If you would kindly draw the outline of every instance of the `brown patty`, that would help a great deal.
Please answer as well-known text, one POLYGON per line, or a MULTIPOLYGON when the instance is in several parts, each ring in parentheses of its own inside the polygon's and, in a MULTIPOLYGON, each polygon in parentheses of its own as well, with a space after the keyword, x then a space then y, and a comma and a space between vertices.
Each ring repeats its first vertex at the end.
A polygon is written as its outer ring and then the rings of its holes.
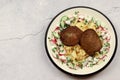
POLYGON ((82 32, 79 28, 71 26, 69 27, 65 28, 67 29, 62 30, 60 34, 60 38, 63 44, 69 46, 73 46, 79 43, 79 42, 82 32))
POLYGON ((94 55, 94 53, 98 51, 102 48, 102 44, 101 41, 98 36, 96 32, 92 29, 87 29, 87 30, 83 32, 81 36, 80 43, 81 47, 90 55, 94 55))

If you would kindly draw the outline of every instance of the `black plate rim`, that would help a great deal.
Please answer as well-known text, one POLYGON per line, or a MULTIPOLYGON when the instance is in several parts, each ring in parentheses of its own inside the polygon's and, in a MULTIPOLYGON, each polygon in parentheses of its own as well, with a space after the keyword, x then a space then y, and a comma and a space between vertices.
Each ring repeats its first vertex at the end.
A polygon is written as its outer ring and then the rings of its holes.
POLYGON ((112 61, 116 53, 118 41, 117 38, 117 34, 114 26, 108 17, 98 10, 94 8, 85 6, 74 6, 76 7, 71 7, 63 10, 56 15, 51 21, 49 24, 45 34, 45 39, 44 44, 45 42, 45 48, 48 56, 50 60, 58 69, 67 74, 74 76, 88 76, 93 75, 104 70, 112 61), (108 20, 112 27, 115 35, 116 42, 114 51, 112 56, 108 63, 100 69, 99 70, 89 74, 83 74, 85 75, 78 74, 74 74, 66 71, 60 68, 52 59, 49 54, 49 52, 47 48, 47 35, 49 28, 52 23, 56 18, 58 16, 62 13, 68 10, 73 9, 74 8, 87 8, 95 11, 101 14, 102 15, 108 20))

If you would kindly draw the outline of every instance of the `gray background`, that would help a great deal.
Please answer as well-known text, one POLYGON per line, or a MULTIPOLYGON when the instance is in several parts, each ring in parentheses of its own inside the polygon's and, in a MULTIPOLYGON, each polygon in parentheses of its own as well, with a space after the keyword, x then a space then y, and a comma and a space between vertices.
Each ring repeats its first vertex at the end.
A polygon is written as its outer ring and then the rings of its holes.
POLYGON ((114 25, 117 32, 118 37, 118 41, 119 41, 120 33, 120 0, 69 0, 0 0, 0 80, 107 80, 120 79, 119 74, 120 76, 120 69, 119 71, 120 65, 120 56, 119 51, 120 53, 119 45, 115 56, 111 64, 103 71, 93 76, 89 77, 81 78, 69 76, 70 75, 65 74, 56 68, 50 61, 46 54, 46 52, 44 46, 44 42, 45 32, 49 24, 53 17, 61 11, 67 8, 75 6, 87 6, 95 8, 104 13, 111 20, 114 25))

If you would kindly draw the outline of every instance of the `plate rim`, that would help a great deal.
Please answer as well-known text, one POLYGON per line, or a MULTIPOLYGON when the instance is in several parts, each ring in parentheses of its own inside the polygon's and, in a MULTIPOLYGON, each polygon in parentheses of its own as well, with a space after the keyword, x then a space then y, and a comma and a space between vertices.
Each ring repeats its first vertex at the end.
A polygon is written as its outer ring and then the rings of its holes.
POLYGON ((114 26, 108 17, 105 15, 100 11, 94 8, 86 6, 75 6, 73 7, 67 8, 61 11, 54 17, 53 17, 48 26, 45 33, 45 39, 44 40, 45 48, 47 55, 52 63, 54 63, 52 64, 58 68, 58 69, 67 74, 74 76, 88 76, 93 75, 104 70, 112 61, 116 53, 117 48, 118 44, 118 40, 116 31, 114 26), (115 48, 112 56, 111 57, 111 58, 105 66, 104 66, 100 69, 94 72, 86 74, 82 74, 82 75, 81 74, 77 74, 71 73, 67 71, 64 70, 57 65, 52 59, 49 53, 47 45, 47 37, 48 31, 50 27, 50 26, 55 19, 62 13, 68 10, 73 9, 75 8, 85 8, 93 10, 99 13, 108 20, 108 21, 111 25, 111 26, 113 29, 115 37, 115 48))

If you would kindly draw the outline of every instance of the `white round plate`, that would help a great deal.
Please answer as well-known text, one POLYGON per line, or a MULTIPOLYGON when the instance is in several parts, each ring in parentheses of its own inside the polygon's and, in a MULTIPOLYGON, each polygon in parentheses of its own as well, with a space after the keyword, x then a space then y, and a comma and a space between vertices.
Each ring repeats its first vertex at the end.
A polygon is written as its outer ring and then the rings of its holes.
MULTIPOLYGON (((66 9, 62 11, 54 17, 52 21, 50 23, 46 32, 45 39, 45 46, 48 56, 54 65, 59 69, 64 72, 69 74, 83 76, 85 75, 96 74, 94 73, 98 72, 102 70, 109 65, 109 64, 112 60, 115 54, 117 46, 117 37, 116 32, 112 23, 111 22, 104 14, 97 10, 89 7, 79 6, 75 7, 74 7, 66 9), (104 35, 105 36, 110 35, 108 36, 109 38, 109 42, 107 43, 109 43, 105 49, 108 49, 108 45, 109 47, 109 51, 104 55, 105 59, 102 61, 98 63, 100 64, 95 63, 95 64, 88 63, 87 66, 84 66, 85 63, 82 63, 82 67, 80 69, 79 67, 77 68, 73 66, 72 68, 71 69, 68 65, 67 67, 68 62, 67 64, 68 61, 64 62, 66 61, 59 61, 62 60, 60 59, 65 60, 66 57, 60 58, 58 59, 59 56, 55 55, 58 54, 53 52, 55 52, 52 48, 56 46, 54 45, 50 42, 52 39, 50 41, 51 35, 52 37, 53 31, 54 31, 60 28, 61 24, 60 26, 60 21, 63 16, 66 16, 73 17, 78 14, 83 16, 80 17, 82 18, 86 18, 89 22, 89 18, 91 21, 91 18, 94 19, 94 23, 96 21, 97 25, 102 26, 105 28, 108 34, 104 34, 100 33, 103 35, 102 38, 104 38, 104 35), (73 67, 75 68, 73 70, 73 67)), ((59 37, 58 34, 54 34, 54 35, 59 37)), ((53 43, 57 41, 55 40, 53 40, 53 43)), ((102 59, 104 57, 102 56, 101 56, 102 59)), ((105 38, 106 39, 108 40, 108 38, 105 38)), ((98 61, 100 58, 99 56, 98 61)), ((69 22, 70 21, 66 22, 69 23, 69 22)), ((95 61, 91 62, 94 63, 94 62, 95 61)), ((55 49, 57 48, 54 48, 54 50, 55 49)), ((104 50, 103 52, 105 52, 104 50)), ((62 56, 61 54, 60 56, 62 56)), ((65 18, 66 20, 66 17, 65 18)), ((106 46, 106 43, 105 44, 106 46)))

